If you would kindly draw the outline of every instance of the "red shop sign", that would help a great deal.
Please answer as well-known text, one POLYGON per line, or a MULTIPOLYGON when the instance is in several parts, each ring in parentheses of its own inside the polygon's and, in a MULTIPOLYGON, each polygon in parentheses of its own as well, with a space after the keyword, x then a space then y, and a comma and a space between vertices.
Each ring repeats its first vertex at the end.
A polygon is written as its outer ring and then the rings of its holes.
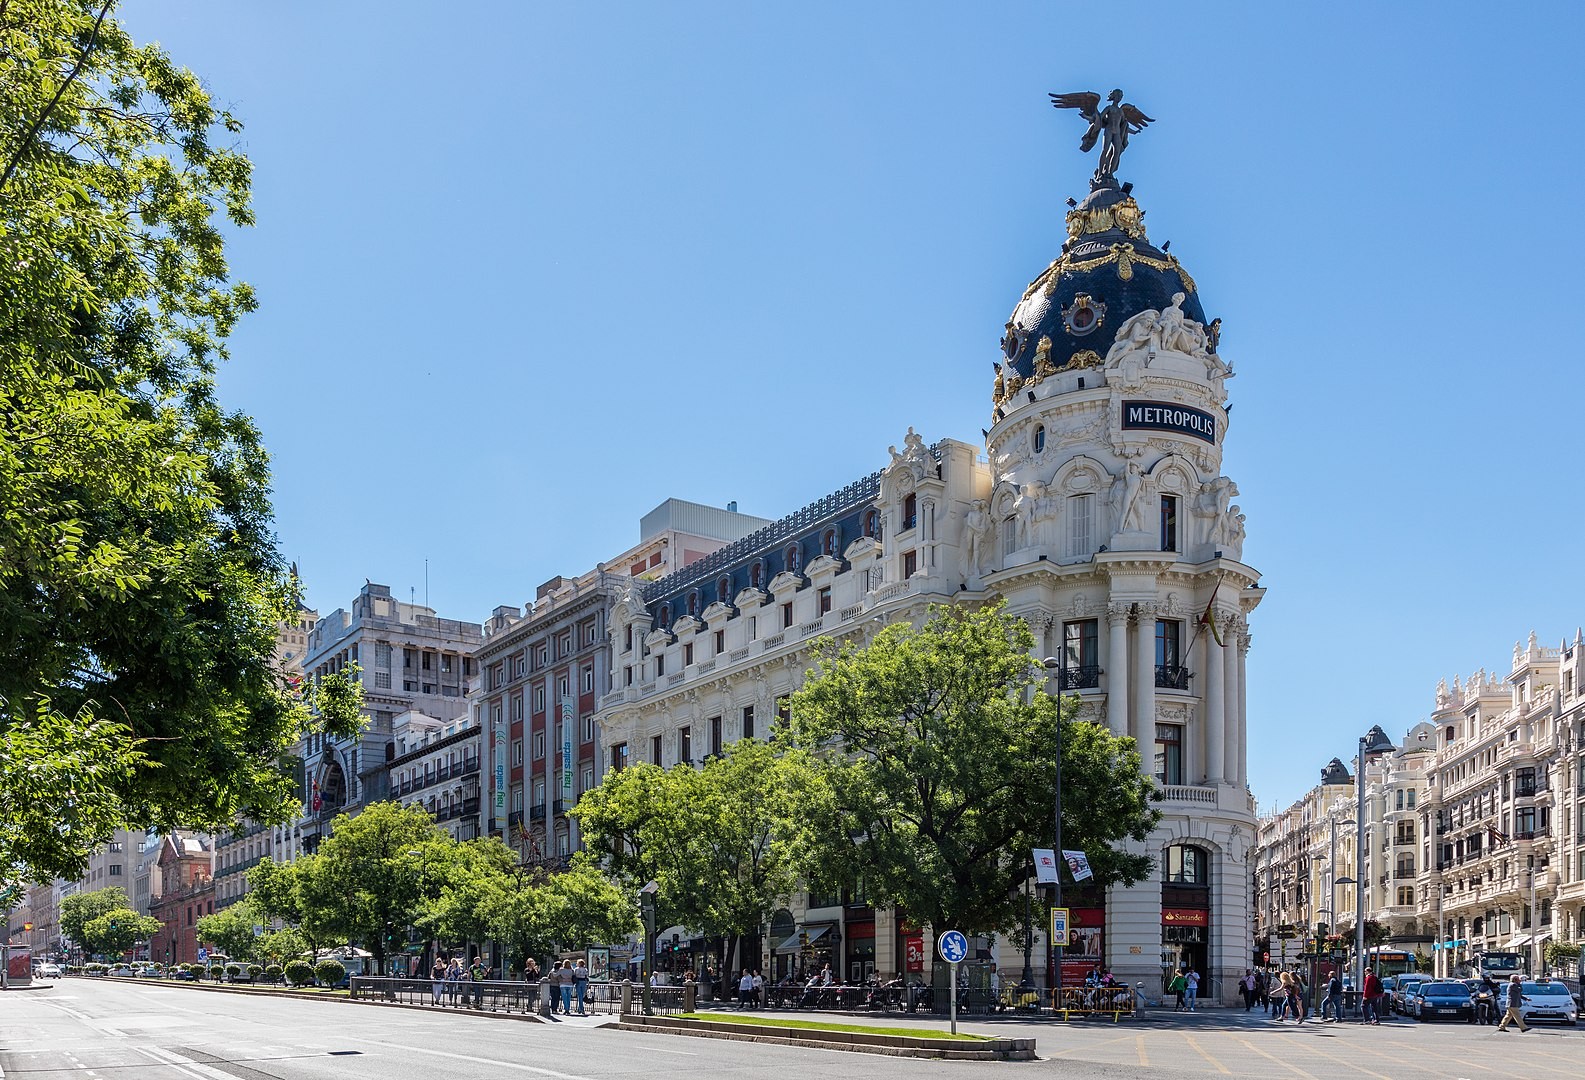
POLYGON ((1209 911, 1201 909, 1166 908, 1162 909, 1162 926, 1199 926, 1204 927, 1209 925, 1209 911))

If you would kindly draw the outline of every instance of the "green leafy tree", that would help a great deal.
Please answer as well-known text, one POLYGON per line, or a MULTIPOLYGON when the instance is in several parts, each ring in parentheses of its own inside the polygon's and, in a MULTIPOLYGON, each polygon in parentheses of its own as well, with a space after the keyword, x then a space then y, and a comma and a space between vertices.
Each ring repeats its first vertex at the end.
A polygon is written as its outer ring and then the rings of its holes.
POLYGON ((108 912, 131 908, 131 900, 121 887, 109 887, 102 889, 63 897, 60 904, 59 922, 62 933, 76 944, 87 946, 85 933, 87 924, 108 912))
POLYGON ((509 967, 522 967, 528 957, 546 959, 560 949, 621 941, 642 928, 633 894, 612 881, 586 858, 563 872, 538 875, 530 881, 499 880, 479 898, 487 935, 506 946, 509 967))
POLYGON ((266 962, 267 966, 279 966, 290 960, 299 958, 310 952, 306 939, 296 928, 287 927, 267 931, 258 938, 253 954, 255 959, 266 962))
MULTIPOLYGON (((273 823, 287 818, 297 798, 285 757, 311 721, 303 700, 272 666, 276 627, 295 610, 296 584, 280 557, 272 530, 267 456, 250 418, 221 407, 214 378, 236 320, 256 306, 253 289, 230 278, 221 225, 249 226, 251 163, 235 148, 239 123, 212 103, 200 80, 156 46, 136 44, 112 15, 114 0, 8 0, 0 5, 0 402, 0 740, 0 868, 11 878, 75 877, 114 824, 220 830, 242 816, 273 823)), ((325 729, 351 735, 358 715, 321 709, 325 729)))
POLYGON ((315 953, 326 944, 332 931, 325 926, 325 916, 312 900, 328 889, 321 882, 321 864, 317 855, 304 855, 289 863, 277 863, 267 856, 249 871, 249 903, 264 920, 285 922, 293 936, 270 941, 265 954, 274 957, 280 962, 295 958, 304 951, 315 953))
POLYGON ((419 868, 438 893, 425 905, 413 924, 433 936, 453 941, 482 941, 492 936, 492 927, 488 913, 499 901, 500 896, 519 887, 517 855, 499 839, 491 837, 454 844, 428 844, 420 850, 419 860, 428 862, 419 868))
POLYGON ((806 819, 792 810, 798 801, 811 802, 818 777, 807 756, 793 747, 750 739, 738 741, 697 768, 682 764, 667 770, 643 763, 607 776, 600 786, 586 793, 574 809, 588 850, 596 852, 630 896, 647 880, 657 880, 660 924, 676 922, 704 934, 728 939, 725 965, 731 968, 742 935, 755 932, 798 885, 799 860, 809 841, 806 819))
POLYGON ((419 925, 442 890, 447 871, 453 863, 456 844, 421 807, 382 802, 366 806, 357 816, 337 815, 332 824, 332 833, 315 854, 312 871, 298 882, 305 925, 314 925, 321 939, 333 936, 363 947, 372 954, 377 970, 384 972, 387 953, 404 938, 408 927, 419 925))
POLYGON ((129 907, 124 907, 105 912, 88 922, 83 929, 85 944, 90 951, 110 956, 118 956, 132 948, 137 942, 149 939, 164 927, 160 920, 141 915, 129 907))
POLYGON ((1027 624, 994 606, 974 611, 937 608, 922 628, 897 623, 882 630, 871 645, 820 643, 811 675, 791 699, 791 737, 815 759, 822 782, 806 786, 801 810, 818 838, 808 851, 804 869, 811 882, 835 888, 862 880, 872 899, 899 905, 918 921, 990 933, 1012 927, 1023 911, 1018 889, 1030 872, 1030 849, 1050 845, 1058 733, 1062 741, 1063 845, 1086 851, 1098 884, 1135 883, 1150 874, 1150 857, 1124 850, 1120 841, 1143 841, 1160 816, 1149 806, 1152 789, 1133 741, 1116 737, 1103 726, 1072 720, 1072 704, 1047 695, 1043 670, 1030 658, 1035 644, 1027 624))
POLYGON ((200 917, 195 927, 198 940, 218 947, 221 952, 232 960, 241 963, 252 961, 258 956, 257 947, 259 940, 254 933, 254 926, 263 924, 264 920, 249 898, 244 899, 213 914, 200 917))

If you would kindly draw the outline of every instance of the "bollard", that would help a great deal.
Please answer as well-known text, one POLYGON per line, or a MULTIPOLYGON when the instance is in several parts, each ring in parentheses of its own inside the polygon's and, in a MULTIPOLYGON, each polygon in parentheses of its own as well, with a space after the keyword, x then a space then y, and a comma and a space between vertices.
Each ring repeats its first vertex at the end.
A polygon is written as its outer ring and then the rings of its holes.
POLYGON ((549 979, 541 979, 539 986, 540 1002, 539 1013, 543 1016, 550 1016, 552 1012, 551 1006, 554 989, 549 979))
POLYGON ((633 985, 631 979, 624 981, 622 985, 621 1004, 621 1014, 626 1015, 632 1013, 633 995, 633 985))
POLYGON ((684 983, 683 992, 683 1011, 689 1013, 696 1012, 697 996, 697 985, 691 981, 684 983))

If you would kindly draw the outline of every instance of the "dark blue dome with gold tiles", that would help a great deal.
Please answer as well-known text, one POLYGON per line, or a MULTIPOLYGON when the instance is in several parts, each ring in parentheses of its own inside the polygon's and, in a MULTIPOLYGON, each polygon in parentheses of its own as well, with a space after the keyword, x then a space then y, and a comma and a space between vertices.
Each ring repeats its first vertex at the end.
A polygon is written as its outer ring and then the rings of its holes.
POLYGON ((1146 236, 1142 212, 1130 193, 1131 185, 1099 187, 1067 214, 1069 238, 1061 256, 1030 284, 1006 325, 1002 346, 1009 365, 1022 381, 1060 371, 1101 365, 1115 340, 1118 327, 1143 310, 1169 308, 1176 293, 1186 294, 1181 308, 1188 318, 1203 324, 1207 322, 1194 281, 1174 256, 1151 245, 1146 236))

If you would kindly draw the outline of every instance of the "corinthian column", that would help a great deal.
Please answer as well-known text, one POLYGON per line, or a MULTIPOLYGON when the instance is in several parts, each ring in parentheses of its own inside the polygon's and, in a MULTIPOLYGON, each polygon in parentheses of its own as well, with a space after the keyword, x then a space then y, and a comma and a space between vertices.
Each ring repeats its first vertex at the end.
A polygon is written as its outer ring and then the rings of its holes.
POLYGON ((1148 756, 1153 746, 1155 715, 1155 619, 1158 606, 1152 602, 1136 604, 1135 640, 1134 653, 1137 661, 1136 686, 1132 732, 1141 754, 1148 756))
POLYGON ((1107 705, 1108 726, 1114 735, 1123 736, 1129 734, 1129 712, 1127 631, 1131 604, 1113 602, 1108 606, 1107 615, 1109 627, 1108 651, 1105 661, 1108 700, 1107 705))
POLYGON ((1205 777, 1208 784, 1219 784, 1223 781, 1226 752, 1226 735, 1224 701, 1224 686, 1225 666, 1223 656, 1224 648, 1218 644, 1213 634, 1208 631, 1202 634, 1204 643, 1204 719, 1205 777))
POLYGON ((1240 675, 1239 648, 1242 620, 1240 616, 1230 616, 1224 638, 1225 645, 1222 650, 1224 665, 1224 729, 1226 733, 1225 746, 1226 756, 1223 773, 1226 781, 1242 786, 1241 777, 1245 734, 1240 705, 1242 688, 1240 675))
POLYGON ((1247 631, 1240 634, 1238 648, 1238 727, 1240 738, 1240 751, 1237 763, 1238 768, 1237 781, 1239 788, 1247 787, 1248 720, 1247 715, 1247 654, 1252 642, 1252 637, 1247 631))

